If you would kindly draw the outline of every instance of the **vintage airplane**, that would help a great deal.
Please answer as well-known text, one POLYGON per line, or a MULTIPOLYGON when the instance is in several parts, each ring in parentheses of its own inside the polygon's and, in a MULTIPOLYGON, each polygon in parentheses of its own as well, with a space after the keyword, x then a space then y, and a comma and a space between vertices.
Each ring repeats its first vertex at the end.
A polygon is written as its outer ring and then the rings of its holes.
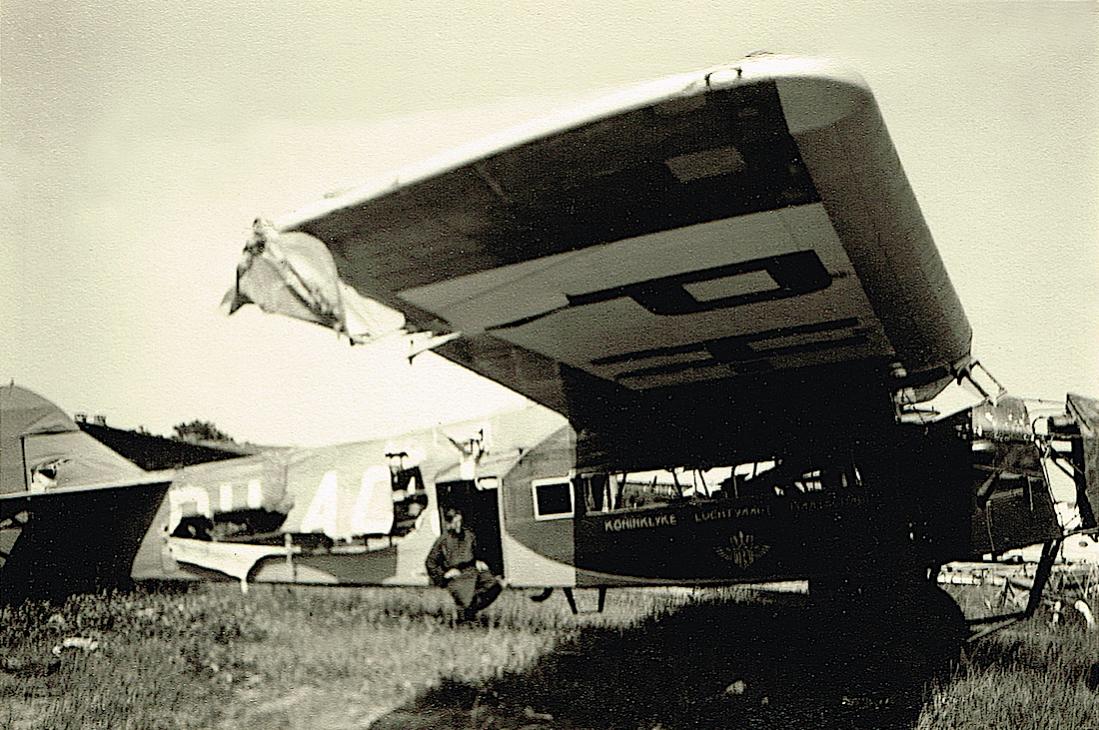
POLYGON ((1040 542, 1052 547, 1065 533, 1051 494, 1050 474, 1066 470, 1074 529, 1093 529, 1099 490, 1096 402, 1073 394, 1058 414, 1033 419, 1024 401, 1005 394, 972 358, 970 329, 869 89, 858 75, 827 61, 759 53, 728 65, 661 79, 463 148, 255 227, 227 300, 231 311, 245 304, 331 326, 355 342, 408 335, 411 357, 426 347, 567 417, 569 426, 469 481, 497 485, 503 565, 514 586, 708 585, 802 577, 825 589, 866 583, 923 586, 938 565, 1040 542), (962 384, 980 395, 968 409, 942 410, 938 405, 962 384), (364 327, 363 300, 382 303, 401 316, 364 327))
MULTIPOLYGON (((296 465, 284 455, 255 458, 230 480, 211 465, 173 476, 141 547, 188 571, 212 571, 246 580, 423 585, 421 554, 437 532, 439 506, 461 503, 512 586, 548 588, 724 584, 799 579, 841 598, 887 581, 914 603, 916 593, 938 601, 930 575, 941 564, 1046 541, 1051 549, 1065 533, 1050 489, 1053 469, 1067 469, 1077 529, 1094 529, 1099 486, 1099 407, 1077 395, 1059 413, 1033 420, 1023 401, 983 388, 982 370, 971 357, 969 328, 868 88, 859 77, 828 62, 760 54, 730 65, 663 79, 463 149, 268 223, 258 221, 226 301, 231 311, 248 304, 334 328, 355 343, 407 336, 410 358, 428 349, 516 390, 559 415, 492 429, 492 437, 429 431, 400 444, 372 444, 332 481, 332 459, 299 467, 313 496, 266 500, 264 473, 288 486, 296 465), (978 389, 977 404, 962 410, 935 410, 962 383, 978 389)), ((19 495, 20 507, 49 514, 46 502, 19 495)))
MULTIPOLYGON (((147 473, 82 430, 53 403, 14 384, 0 389, 4 490, 0 494, 0 601, 59 596, 138 580, 237 579, 245 590, 250 582, 426 586, 425 557, 440 532, 440 511, 458 505, 468 513, 470 525, 485 535, 486 560, 498 574, 504 571, 498 538, 495 494, 468 486, 477 468, 511 459, 565 426, 563 417, 535 405, 499 415, 427 429, 382 440, 317 448, 271 449, 254 454, 147 473)), ((144 463, 163 461, 149 452, 169 447, 178 452, 182 445, 140 434, 129 434, 130 446, 123 444, 124 431, 107 440, 144 463)), ((101 428, 86 430, 102 438, 101 428)))
MULTIPOLYGON (((760 486, 752 480, 777 468, 775 461, 731 470, 658 471, 591 476, 572 486, 583 494, 583 504, 573 503, 575 491, 562 479, 531 479, 530 499, 499 500, 504 491, 527 487, 522 461, 560 458, 560 444, 573 438, 564 418, 536 406, 488 418, 420 431, 389 439, 312 449, 282 449, 147 474, 79 430, 55 405, 24 389, 9 386, 0 391, 7 454, 18 453, 11 442, 19 440, 24 473, 7 481, 31 486, 2 496, 0 594, 7 600, 93 589, 133 579, 237 579, 245 589, 252 582, 426 586, 424 558, 440 531, 439 511, 448 506, 461 506, 481 540, 487 562, 515 586, 562 587, 575 611, 571 587, 590 585, 733 582, 711 574, 677 579, 619 575, 614 583, 560 565, 524 548, 540 519, 575 528, 566 518, 605 514, 603 536, 571 538, 550 534, 554 544, 586 547, 593 555, 605 543, 603 560, 623 561, 622 548, 635 550, 634 564, 644 559, 645 546, 620 540, 617 534, 683 521, 699 533, 702 546, 744 568, 742 579, 770 580, 773 576, 748 567, 768 546, 739 531, 726 545, 713 545, 714 528, 737 518, 742 526, 764 513, 742 501, 760 486), (32 486, 48 469, 52 483, 32 486), (81 486, 94 477, 106 484, 81 486)), ((164 461, 151 454, 159 446, 147 435, 127 449, 117 436, 108 440, 143 463, 164 461)), ((957 565, 947 577, 1016 570, 1018 565, 957 565)), ((993 496, 999 509, 1018 505, 1004 493, 993 496)), ((974 471, 974 487, 987 481, 989 471, 974 471)), ((4 467, 13 474, 21 461, 4 458, 4 467)))

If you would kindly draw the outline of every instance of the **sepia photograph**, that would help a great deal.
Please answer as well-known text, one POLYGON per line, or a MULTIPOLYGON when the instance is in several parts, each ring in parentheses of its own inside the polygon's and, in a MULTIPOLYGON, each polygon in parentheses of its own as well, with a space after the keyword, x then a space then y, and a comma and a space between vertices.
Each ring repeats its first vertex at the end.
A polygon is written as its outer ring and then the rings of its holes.
POLYGON ((40 2, 9 0, 0 7, 0 579, 0 730, 118 728, 482 730, 754 728, 1099 729, 1099 43, 1099 6, 1092 2, 517 2, 40 2))

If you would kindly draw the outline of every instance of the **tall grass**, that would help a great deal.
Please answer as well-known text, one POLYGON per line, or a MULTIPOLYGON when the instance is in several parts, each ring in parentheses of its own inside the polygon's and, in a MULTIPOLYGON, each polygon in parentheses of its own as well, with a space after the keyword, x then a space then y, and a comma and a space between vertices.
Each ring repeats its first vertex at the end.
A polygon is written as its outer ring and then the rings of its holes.
POLYGON ((1099 663, 1099 632, 1084 632, 1078 627, 1052 628, 1039 618, 990 636, 970 647, 949 681, 935 683, 931 689, 917 727, 921 730, 936 728, 966 728, 996 730, 1045 730, 1049 728, 1063 728, 1099 730, 1099 693, 1086 682, 1099 663))
POLYGON ((360 727, 444 680, 476 683, 526 666, 587 625, 627 626, 679 600, 668 592, 640 592, 609 607, 608 613, 572 617, 562 601, 535 607, 520 593, 506 593, 475 626, 455 626, 452 601, 444 591, 405 589, 358 589, 257 586, 245 597, 232 586, 214 583, 185 590, 75 597, 59 608, 40 603, 0 610, 0 650, 19 671, 0 672, 0 728, 32 728, 360 727), (79 636, 98 641, 95 651, 64 650, 58 666, 52 650, 65 638, 79 636))
MULTIPOLYGON (((1099 728, 1099 697, 1084 682, 1099 656, 1099 635, 1026 623, 975 644, 950 676, 924 687, 883 682, 889 657, 866 657, 852 651, 801 595, 775 596, 740 590, 687 591, 651 590, 611 591, 605 613, 570 614, 562 598, 534 605, 520 592, 507 592, 473 625, 455 625, 450 597, 440 590, 319 588, 257 586, 245 597, 232 584, 207 584, 185 589, 144 589, 133 593, 77 597, 60 606, 37 604, 0 610, 0 649, 8 671, 0 672, 0 729, 51 728, 378 728, 737 727, 1099 728), (70 636, 97 640, 97 648, 52 650, 70 636), (856 677, 855 665, 870 667, 856 677)), ((579 591, 581 609, 594 609, 595 593, 579 591)))

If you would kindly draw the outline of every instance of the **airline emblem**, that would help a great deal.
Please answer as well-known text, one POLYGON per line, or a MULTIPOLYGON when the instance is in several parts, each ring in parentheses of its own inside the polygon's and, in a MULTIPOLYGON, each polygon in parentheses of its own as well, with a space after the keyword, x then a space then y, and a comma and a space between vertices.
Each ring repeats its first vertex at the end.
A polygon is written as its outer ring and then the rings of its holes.
POLYGON ((723 559, 735 563, 740 569, 745 569, 769 551, 769 546, 757 543, 754 535, 747 535, 739 530, 736 536, 729 538, 728 545, 716 547, 715 552, 723 559))

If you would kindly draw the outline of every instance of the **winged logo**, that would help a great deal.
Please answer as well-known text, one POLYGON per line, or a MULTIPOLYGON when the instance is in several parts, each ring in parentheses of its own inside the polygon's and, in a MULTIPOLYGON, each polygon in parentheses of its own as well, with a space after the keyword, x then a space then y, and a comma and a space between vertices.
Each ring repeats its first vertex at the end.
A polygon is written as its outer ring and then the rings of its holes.
POLYGON ((745 569, 769 551, 770 546, 758 544, 753 535, 747 535, 741 530, 736 535, 729 538, 728 545, 719 546, 715 550, 718 556, 725 560, 735 563, 740 569, 745 569))

